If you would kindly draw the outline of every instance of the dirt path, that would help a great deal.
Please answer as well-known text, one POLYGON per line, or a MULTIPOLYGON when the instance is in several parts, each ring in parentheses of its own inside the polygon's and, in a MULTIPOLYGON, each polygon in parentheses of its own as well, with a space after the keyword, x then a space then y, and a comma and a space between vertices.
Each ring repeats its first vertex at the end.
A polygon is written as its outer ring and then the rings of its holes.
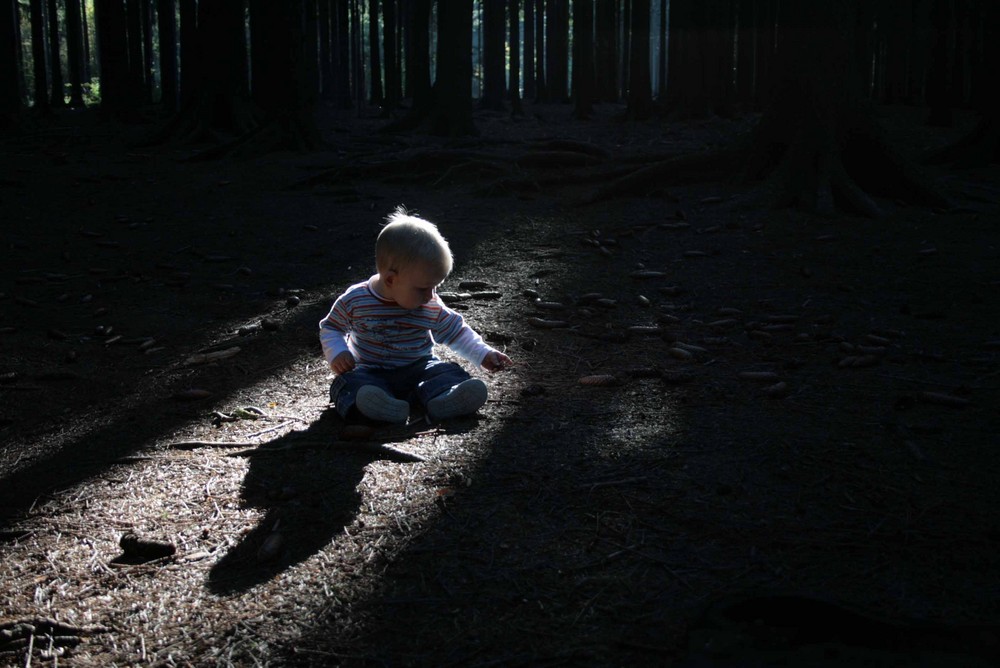
POLYGON ((941 176, 966 196, 957 212, 933 212, 889 202, 885 220, 825 219, 765 209, 755 191, 709 183, 575 207, 599 181, 567 179, 533 190, 516 164, 535 140, 568 139, 603 147, 616 158, 581 165, 581 175, 609 174, 632 158, 709 146, 740 128, 720 122, 670 128, 562 124, 545 108, 529 122, 483 116, 484 139, 446 151, 475 151, 476 172, 450 165, 447 179, 383 169, 356 181, 343 168, 428 151, 428 147, 330 126, 341 151, 239 163, 177 163, 180 154, 119 151, 100 125, 74 145, 64 131, 8 143, 9 177, 0 193, 16 224, 4 252, 0 464, 1 661, 23 666, 26 648, 66 665, 151 664, 160 665, 533 665, 578 663, 660 665, 667 659, 723 662, 729 656, 811 659, 818 646, 850 658, 888 661, 901 650, 976 663, 997 651, 978 626, 996 624, 997 513, 998 342, 995 172, 941 176), (351 440, 327 409, 328 375, 319 358, 314 326, 342 286, 367 274, 378 219, 400 202, 439 222, 456 251, 456 270, 444 290, 461 293, 461 281, 485 281, 493 296, 455 301, 472 324, 519 362, 515 369, 490 378, 491 401, 474 419, 388 430, 351 440), (173 546, 174 554, 142 564, 118 542, 128 531, 173 546), (906 620, 933 621, 932 632, 913 633, 906 620), (877 629, 831 637, 830 628, 877 629))

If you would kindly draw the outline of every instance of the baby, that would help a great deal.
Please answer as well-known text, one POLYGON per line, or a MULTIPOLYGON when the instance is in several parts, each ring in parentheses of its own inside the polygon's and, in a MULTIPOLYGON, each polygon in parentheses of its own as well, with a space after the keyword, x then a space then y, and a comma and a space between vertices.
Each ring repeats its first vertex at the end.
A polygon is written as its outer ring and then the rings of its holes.
POLYGON ((494 373, 514 363, 507 355, 488 346, 459 314, 442 304, 435 291, 451 272, 453 261, 448 243, 432 223, 409 214, 400 206, 390 215, 376 242, 376 275, 347 289, 334 303, 328 315, 320 323, 320 338, 324 355, 336 377, 330 388, 331 399, 340 415, 346 419, 355 410, 371 420, 400 424, 407 423, 412 401, 420 402, 431 422, 476 412, 487 400, 487 384, 471 375, 459 364, 438 359, 433 353, 433 344, 442 343, 472 363, 494 373))

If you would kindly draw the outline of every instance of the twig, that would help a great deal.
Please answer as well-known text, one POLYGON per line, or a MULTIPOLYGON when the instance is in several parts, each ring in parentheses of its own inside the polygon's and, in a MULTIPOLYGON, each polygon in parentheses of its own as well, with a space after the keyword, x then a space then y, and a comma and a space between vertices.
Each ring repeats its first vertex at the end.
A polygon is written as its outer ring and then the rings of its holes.
POLYGON ((248 438, 255 438, 268 433, 278 430, 291 424, 293 420, 288 420, 272 427, 256 432, 252 434, 248 435, 248 438))

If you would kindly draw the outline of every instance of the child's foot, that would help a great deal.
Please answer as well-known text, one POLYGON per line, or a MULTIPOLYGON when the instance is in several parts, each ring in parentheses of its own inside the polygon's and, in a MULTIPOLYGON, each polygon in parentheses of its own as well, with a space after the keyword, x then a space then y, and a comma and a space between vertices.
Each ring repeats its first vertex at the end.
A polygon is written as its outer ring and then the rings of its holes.
POLYGON ((487 386, 481 379, 470 378, 458 384, 427 402, 426 409, 428 416, 434 421, 473 413, 487 401, 487 386))
POLYGON ((373 385, 364 385, 358 391, 356 396, 355 405, 362 414, 370 419, 397 424, 405 424, 409 416, 409 403, 395 398, 385 391, 373 385))

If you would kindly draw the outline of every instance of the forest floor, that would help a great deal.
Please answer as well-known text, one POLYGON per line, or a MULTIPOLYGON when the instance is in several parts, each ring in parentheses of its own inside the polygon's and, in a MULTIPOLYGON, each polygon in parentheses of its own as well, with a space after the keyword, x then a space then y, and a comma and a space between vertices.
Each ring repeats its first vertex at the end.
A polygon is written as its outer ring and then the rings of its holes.
MULTIPOLYGON (((324 116, 324 151, 192 162, 197 147, 135 148, 155 124, 119 126, 69 111, 5 137, 2 148, 0 285, 0 665, 306 666, 735 665, 995 665, 1000 652, 1000 434, 999 170, 931 171, 957 206, 947 212, 879 199, 887 214, 878 220, 770 209, 759 186, 695 178, 615 196, 608 185, 650 161, 729 146, 754 119, 621 123, 619 106, 606 105, 589 121, 573 121, 569 106, 531 107, 527 116, 477 112, 478 138, 455 142, 377 132, 385 121, 346 113, 324 116), (475 417, 376 430, 347 428, 328 407, 329 373, 320 355, 316 327, 338 293, 373 271, 373 243, 383 218, 400 203, 438 223, 456 254, 456 270, 443 287, 471 324, 518 364, 489 378, 490 401, 475 417)), ((880 111, 893 143, 910 155, 961 136, 971 119, 945 130, 924 128, 921 109, 880 111)))

